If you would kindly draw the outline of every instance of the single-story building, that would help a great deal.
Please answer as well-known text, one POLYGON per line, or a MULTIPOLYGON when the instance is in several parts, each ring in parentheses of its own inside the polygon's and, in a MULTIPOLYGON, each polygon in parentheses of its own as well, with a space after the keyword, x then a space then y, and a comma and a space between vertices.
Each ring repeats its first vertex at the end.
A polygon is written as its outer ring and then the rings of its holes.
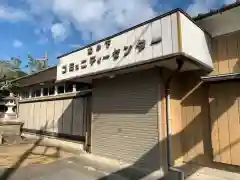
POLYGON ((238 83, 240 68, 239 62, 240 46, 240 24, 238 18, 240 14, 240 3, 237 2, 217 10, 192 18, 181 9, 174 10, 106 38, 70 52, 59 57, 59 63, 56 67, 16 80, 22 86, 19 113, 20 120, 25 122, 24 128, 25 132, 33 133, 41 133, 58 137, 65 137, 85 141, 86 149, 91 153, 153 170, 160 170, 164 175, 170 166, 184 162, 193 162, 205 165, 218 163, 232 165, 240 165, 240 159, 238 155, 240 148, 239 100, 238 83))

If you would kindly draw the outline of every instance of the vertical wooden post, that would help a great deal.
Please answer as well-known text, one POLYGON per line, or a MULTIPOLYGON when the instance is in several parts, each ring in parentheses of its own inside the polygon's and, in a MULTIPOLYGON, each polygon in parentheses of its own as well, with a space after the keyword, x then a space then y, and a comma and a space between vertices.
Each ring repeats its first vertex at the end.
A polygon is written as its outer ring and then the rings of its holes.
POLYGON ((58 93, 58 86, 57 85, 53 86, 55 87, 54 95, 57 95, 58 93))

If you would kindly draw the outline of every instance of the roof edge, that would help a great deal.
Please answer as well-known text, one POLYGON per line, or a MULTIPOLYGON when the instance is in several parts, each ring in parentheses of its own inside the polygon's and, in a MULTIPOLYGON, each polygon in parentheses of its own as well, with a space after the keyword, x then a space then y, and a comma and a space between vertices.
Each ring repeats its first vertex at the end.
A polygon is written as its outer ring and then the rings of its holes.
POLYGON ((208 17, 210 17, 219 13, 226 12, 224 11, 230 10, 239 6, 240 6, 240 1, 238 0, 236 2, 228 5, 226 5, 218 9, 214 10, 210 10, 210 12, 203 14, 199 14, 198 16, 194 17, 193 18, 194 21, 198 21, 204 19, 208 17))
POLYGON ((231 73, 227 74, 222 74, 216 75, 206 76, 202 76, 201 78, 203 82, 216 82, 220 81, 233 80, 240 79, 240 73, 231 73))
POLYGON ((57 66, 54 66, 47 68, 39 71, 32 74, 27 75, 22 77, 20 77, 11 81, 11 82, 15 82, 29 77, 33 76, 45 71, 55 68, 57 68, 57 66))
POLYGON ((184 10, 180 8, 175 8, 177 9, 174 9, 170 11, 155 17, 143 22, 131 27, 124 30, 116 33, 110 36, 108 36, 106 37, 89 44, 85 46, 83 46, 72 51, 65 53, 64 54, 57 57, 58 59, 64 57, 68 55, 79 51, 92 46, 104 41, 105 41, 120 35, 134 29, 146 24, 147 24, 162 18, 177 12, 181 12, 182 13, 186 16, 192 21, 194 20, 184 11, 184 10))

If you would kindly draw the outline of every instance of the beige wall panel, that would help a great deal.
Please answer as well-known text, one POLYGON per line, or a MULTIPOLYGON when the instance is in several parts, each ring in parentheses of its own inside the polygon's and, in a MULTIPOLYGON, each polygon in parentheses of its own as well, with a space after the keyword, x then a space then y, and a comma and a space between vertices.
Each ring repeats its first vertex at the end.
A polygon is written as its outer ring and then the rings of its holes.
POLYGON ((20 104, 19 109, 19 117, 20 121, 24 123, 24 128, 28 128, 28 119, 26 119, 27 115, 27 108, 26 104, 20 104))
POLYGON ((179 52, 179 43, 178 39, 179 41, 178 34, 178 26, 177 17, 177 13, 175 13, 171 15, 171 29, 172 33, 171 31, 172 37, 172 41, 173 53, 175 53, 179 52))
POLYGON ((54 112, 54 132, 59 133, 61 133, 63 128, 62 129, 63 123, 62 121, 63 117, 63 100, 57 100, 55 101, 54 112))
POLYGON ((172 26, 171 20, 171 16, 167 16, 161 19, 161 23, 162 27, 166 27, 164 28, 162 28, 162 36, 163 52, 163 56, 166 55, 168 55, 172 53, 173 52, 172 35, 171 24, 172 26))
POLYGON ((35 102, 34 111, 34 118, 33 125, 33 129, 40 130, 41 126, 40 125, 40 110, 41 106, 40 102, 35 102))
POLYGON ((218 98, 218 102, 217 106, 218 110, 218 115, 219 115, 217 120, 218 120, 219 133, 220 151, 221 161, 222 163, 231 164, 231 154, 229 145, 230 141, 229 130, 228 111, 227 113, 228 107, 226 101, 226 99, 222 97, 226 97, 226 87, 224 87, 220 86, 219 92, 217 92, 218 98), (224 151, 221 150, 226 149, 224 148, 229 147, 224 151))
POLYGON ((231 88, 226 89, 229 96, 226 100, 227 100, 230 107, 229 106, 228 113, 229 128, 230 140, 230 144, 225 148, 220 150, 223 151, 228 150, 230 147, 231 159, 231 164, 238 165, 240 165, 240 155, 239 157, 240 149, 240 126, 239 121, 240 123, 239 112, 239 100, 238 98, 240 93, 239 92, 239 88, 240 88, 239 84, 235 83, 232 83, 230 84, 231 88))
POLYGON ((74 135, 78 135, 83 136, 84 134, 84 127, 82 126, 86 125, 84 123, 84 99, 82 98, 77 98, 73 100, 73 117, 72 134, 74 135))
POLYGON ((43 131, 46 131, 47 123, 47 101, 43 101, 39 103, 41 104, 40 107, 40 115, 39 113, 40 118, 39 116, 40 122, 40 126, 43 131))
POLYGON ((239 56, 240 48, 238 44, 239 38, 240 35, 235 33, 234 34, 227 36, 227 55, 229 63, 229 71, 232 72, 240 72, 239 60, 239 56))
POLYGON ((55 105, 55 101, 47 101, 47 126, 46 131, 49 132, 54 132, 54 111, 55 113, 54 109, 55 105))
POLYGON ((192 161, 197 162, 210 161, 211 155, 210 132, 205 130, 210 128, 209 127, 208 103, 207 88, 200 83, 201 81, 198 75, 194 72, 187 72, 177 75, 171 84, 171 111, 172 123, 173 137, 172 135, 173 157, 176 163, 181 162, 182 158, 185 161, 192 161), (182 83, 182 79, 184 79, 184 83, 182 83))
POLYGON ((194 124, 194 152, 195 153, 194 158, 199 163, 208 161, 211 156, 211 152, 210 143, 211 142, 210 137, 209 127, 210 123, 209 117, 208 104, 207 90, 205 86, 201 84, 194 92, 192 95, 194 104, 193 108, 194 116, 192 121, 194 124))
POLYGON ((212 53, 214 68, 212 73, 210 74, 216 74, 236 73, 240 72, 240 61, 239 63, 240 55, 240 31, 229 34, 216 37, 214 38, 212 42, 212 47, 213 51, 212 53))
MULTIPOLYGON (((211 86, 211 96, 212 100, 210 108, 212 125, 213 125, 212 129, 213 129, 212 135, 212 139, 213 149, 214 154, 219 154, 220 158, 220 162, 224 163, 231 164, 231 156, 230 147, 228 147, 230 142, 229 130, 228 111, 229 105, 227 100, 226 99, 227 95, 225 89, 226 91, 226 87, 225 87, 220 84, 216 84, 211 86), (214 129, 217 124, 218 132, 219 133, 215 132, 217 134, 213 134, 215 129, 214 129), (215 137, 218 133, 218 141, 215 137), (219 142, 218 145, 214 143, 219 142), (222 150, 225 149, 224 151, 222 150)), ((219 157, 215 155, 217 159, 215 160, 218 161, 219 157)))
POLYGON ((219 69, 219 73, 222 74, 229 73, 230 71, 229 67, 229 63, 227 55, 227 42, 226 37, 220 37, 222 38, 218 38, 218 57, 219 69))
POLYGON ((72 124, 72 109, 73 105, 72 103, 72 99, 67 99, 63 100, 63 121, 62 119, 63 123, 63 129, 62 133, 67 134, 71 134, 72 124))
POLYGON ((211 115, 214 114, 214 116, 211 116, 212 123, 212 144, 214 159, 214 161, 223 163, 236 165, 240 165, 240 160, 239 156, 240 148, 240 136, 239 131, 240 127, 239 120, 240 122, 239 113, 239 95, 240 95, 238 90, 239 86, 238 82, 227 82, 223 83, 215 84, 211 85, 210 93, 211 97, 211 105, 210 109, 211 115), (216 125, 218 125, 218 130, 216 130, 216 125))
MULTIPOLYGON (((152 32, 151 32, 153 40, 154 39, 156 39, 162 37, 162 29, 161 20, 156 20, 158 21, 155 21, 152 23, 151 24, 152 27, 151 28, 152 32)), ((161 46, 163 46, 162 41, 161 42, 152 46, 153 50, 152 48, 153 58, 155 58, 161 56, 162 56, 163 51, 163 47, 161 46)))
MULTIPOLYGON (((185 144, 188 150, 187 156, 185 156, 185 160, 187 161, 194 160, 194 158, 196 154, 195 155, 195 150, 194 146, 195 146, 194 138, 195 128, 197 128, 193 126, 195 124, 192 125, 194 118, 194 111, 193 106, 188 106, 185 108, 186 118, 186 129, 183 131, 186 133, 185 136, 186 140, 185 144), (189 128, 191 126, 193 127, 189 128)), ((190 98, 189 101, 192 101, 190 98)))
POLYGON ((62 133, 70 135, 74 135, 85 136, 86 127, 85 129, 87 114, 87 109, 86 104, 88 99, 84 97, 76 97, 78 98, 62 99, 60 100, 40 101, 24 103, 20 104, 19 109, 19 117, 21 121, 25 121, 24 128, 29 129, 36 130, 40 130, 49 132, 62 133))
POLYGON ((35 116, 34 113, 35 103, 33 102, 31 103, 27 103, 28 105, 29 116, 28 123, 28 129, 34 129, 34 120, 35 116))
POLYGON ((135 55, 135 61, 138 62, 145 61, 149 59, 152 59, 152 46, 150 46, 152 38, 151 31, 151 23, 150 23, 137 28, 136 30, 135 28, 135 35, 136 43, 140 40, 145 40, 146 42, 146 46, 144 50, 140 52, 136 49, 134 47, 135 55))
POLYGON ((218 56, 218 41, 217 39, 213 39, 212 42, 212 54, 213 66, 213 70, 210 75, 215 75, 219 74, 219 69, 218 65, 219 67, 218 56))
POLYGON ((209 98, 210 110, 211 128, 211 137, 213 153, 213 160, 217 162, 221 162, 220 149, 219 135, 219 131, 218 120, 217 121, 218 115, 217 108, 218 100, 216 95, 217 91, 217 88, 214 86, 210 86, 209 93, 209 98))

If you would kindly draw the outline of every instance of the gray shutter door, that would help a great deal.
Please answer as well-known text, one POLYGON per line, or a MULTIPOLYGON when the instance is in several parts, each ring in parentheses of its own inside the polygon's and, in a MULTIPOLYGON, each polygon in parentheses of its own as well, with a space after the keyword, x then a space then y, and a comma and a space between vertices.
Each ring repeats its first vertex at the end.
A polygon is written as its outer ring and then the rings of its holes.
POLYGON ((92 98, 92 110, 93 114, 92 125, 92 153, 98 155, 114 159, 133 164, 139 167, 146 167, 152 169, 158 169, 160 166, 159 162, 160 158, 160 151, 158 141, 158 107, 157 103, 159 94, 158 90, 159 74, 157 70, 151 70, 117 76, 115 78, 98 80, 94 82, 92 98))

